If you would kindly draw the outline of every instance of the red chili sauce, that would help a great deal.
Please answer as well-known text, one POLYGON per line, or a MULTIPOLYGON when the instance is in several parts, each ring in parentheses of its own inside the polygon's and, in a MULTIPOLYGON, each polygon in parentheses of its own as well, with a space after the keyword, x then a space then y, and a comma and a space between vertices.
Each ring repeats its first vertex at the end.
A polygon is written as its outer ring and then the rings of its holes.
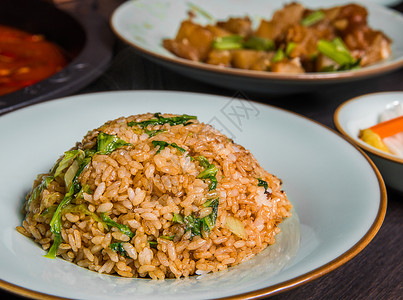
POLYGON ((42 80, 52 75, 62 69, 67 64, 67 60, 61 48, 55 44, 46 40, 43 35, 31 34, 18 29, 6 26, 0 25, 0 96, 13 92, 42 80))

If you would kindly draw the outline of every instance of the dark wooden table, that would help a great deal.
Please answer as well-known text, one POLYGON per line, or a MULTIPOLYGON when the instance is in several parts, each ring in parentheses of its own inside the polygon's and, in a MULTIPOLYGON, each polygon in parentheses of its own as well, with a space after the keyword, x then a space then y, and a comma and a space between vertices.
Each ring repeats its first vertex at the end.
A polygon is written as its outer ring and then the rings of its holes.
MULTIPOLYGON (((403 245, 402 241, 403 223, 403 194, 388 188, 388 207, 384 222, 378 233, 366 248, 355 257, 344 265, 322 277, 271 297, 273 299, 403 299, 403 245)), ((117 41, 114 59, 109 68, 100 78, 79 93, 115 90, 142 89, 187 91, 232 96, 236 94, 237 90, 230 90, 216 87, 193 80, 164 68, 142 58, 129 47, 117 41)), ((353 97, 368 93, 384 91, 403 91, 403 68, 392 73, 350 85, 340 86, 333 88, 319 88, 313 93, 289 96, 276 96, 258 95, 248 92, 243 92, 245 96, 251 99, 286 109, 308 117, 334 129, 333 114, 336 108, 343 102, 353 97)), ((107 19, 110 13, 123 0, 100 0, 95 8, 107 19)), ((0 297, 13 297, 9 299, 21 298, 1 290, 0 297)), ((403 2, 393 7, 398 11, 403 12, 403 2)))

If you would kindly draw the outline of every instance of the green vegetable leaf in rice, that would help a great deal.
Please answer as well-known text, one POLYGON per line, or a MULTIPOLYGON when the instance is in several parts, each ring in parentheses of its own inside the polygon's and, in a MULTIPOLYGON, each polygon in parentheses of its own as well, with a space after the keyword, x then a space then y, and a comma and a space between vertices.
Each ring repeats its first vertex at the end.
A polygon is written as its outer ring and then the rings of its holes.
POLYGON ((55 177, 59 176, 62 172, 63 171, 70 166, 71 163, 79 156, 84 157, 85 155, 84 151, 78 149, 78 150, 65 151, 63 159, 59 162, 53 176, 55 177))
POLYGON ((123 256, 128 256, 126 251, 125 250, 123 246, 123 243, 121 242, 115 242, 117 243, 112 243, 109 245, 109 249, 110 248, 114 251, 119 253, 123 256))
POLYGON ((106 213, 102 213, 101 216, 102 221, 104 221, 108 226, 117 228, 124 234, 131 238, 134 237, 134 233, 131 231, 129 227, 123 224, 118 223, 111 219, 106 213))
MULTIPOLYGON (((64 175, 64 180, 66 188, 68 191, 56 209, 49 224, 51 232, 54 234, 54 241, 49 251, 45 256, 49 258, 55 258, 59 247, 61 242, 61 223, 62 209, 72 201, 76 194, 81 191, 81 186, 78 182, 78 178, 83 170, 87 166, 90 161, 92 156, 88 157, 85 157, 85 152, 79 151, 75 153, 67 153, 68 158, 63 163, 63 170, 67 164, 66 161, 71 161, 70 157, 74 157, 74 159, 70 166, 64 175)), ((91 155, 93 153, 88 153, 91 155)), ((60 174, 62 171, 60 169, 60 174)))
POLYGON ((46 176, 41 182, 41 183, 34 188, 29 198, 28 197, 27 205, 29 205, 36 200, 44 189, 46 189, 50 182, 53 181, 54 177, 55 176, 46 176))
POLYGON ((200 165, 204 168, 208 168, 210 165, 209 161, 203 156, 198 156, 194 158, 198 161, 199 161, 200 165))
POLYGON ((205 207, 212 207, 212 213, 208 215, 202 219, 204 224, 207 226, 209 232, 210 231, 215 227, 218 212, 219 200, 217 197, 216 199, 210 200, 205 203, 204 204, 205 207))
POLYGON ((68 213, 81 213, 91 217, 93 219, 97 222, 101 223, 106 230, 108 228, 106 223, 95 213, 90 211, 86 206, 85 204, 74 205, 70 204, 68 205, 62 209, 62 214, 68 213))
POLYGON ((174 223, 185 224, 183 215, 174 213, 173 215, 172 222, 174 223))
POLYGON ((162 117, 160 113, 155 113, 154 116, 156 118, 145 121, 140 122, 136 122, 132 121, 127 124, 131 127, 137 125, 141 127, 141 128, 145 128, 150 125, 152 126, 168 124, 172 126, 179 125, 183 124, 184 125, 190 121, 191 120, 197 119, 197 117, 196 116, 192 116, 185 114, 178 116, 166 118, 162 117))
POLYGON ((184 219, 186 226, 186 231, 190 230, 192 234, 192 236, 196 236, 197 235, 202 236, 201 230, 203 225, 203 223, 202 219, 194 217, 193 215, 189 215, 189 216, 184 217, 184 219))
POLYGON ((79 168, 79 162, 76 160, 74 160, 70 167, 67 170, 64 177, 65 183, 66 188, 69 189, 77 172, 79 168))
POLYGON ((168 131, 164 129, 154 130, 149 130, 146 128, 145 127, 144 132, 149 135, 150 138, 160 133, 161 133, 168 131))
POLYGON ((46 255, 44 255, 44 257, 52 259, 56 258, 58 249, 60 245, 62 242, 62 238, 60 233, 56 232, 54 234, 54 238, 53 243, 51 247, 46 255))
POLYGON ((44 210, 41 214, 41 216, 45 218, 50 218, 48 219, 52 218, 58 206, 59 205, 53 205, 49 207, 44 210))
POLYGON ((158 245, 158 242, 153 240, 149 240, 148 243, 149 244, 151 248, 155 248, 156 249, 158 245))
POLYGON ((198 174, 197 178, 202 179, 210 179, 209 190, 214 190, 216 187, 218 182, 216 178, 216 175, 218 171, 218 169, 214 164, 210 164, 208 167, 198 174))
POLYGON ((174 148, 179 150, 182 153, 186 152, 186 150, 179 146, 175 143, 170 143, 163 141, 153 140, 152 143, 154 147, 159 147, 159 148, 156 153, 158 154, 159 153, 164 149, 166 148, 164 147, 170 146, 174 148))
POLYGON ((212 212, 208 215, 202 218, 198 218, 193 214, 188 216, 184 216, 180 214, 174 214, 172 221, 173 223, 177 223, 186 225, 186 231, 190 230, 193 236, 197 235, 202 236, 202 230, 206 232, 210 232, 214 227, 216 223, 217 215, 218 211, 219 199, 217 198, 205 202, 203 205, 205 207, 212 207, 212 212))
POLYGON ((52 245, 49 251, 45 256, 45 257, 50 258, 55 258, 57 254, 57 251, 62 241, 61 234, 61 230, 62 226, 61 222, 61 212, 62 208, 68 204, 69 204, 73 197, 74 191, 74 186, 71 186, 70 190, 69 191, 58 206, 54 213, 49 225, 50 225, 50 229, 51 231, 54 235, 54 240, 52 245))
POLYGON ((85 197, 82 195, 85 193, 90 194, 91 192, 91 190, 89 186, 88 185, 84 185, 84 187, 83 185, 78 193, 77 192, 76 198, 81 198, 85 197))
POLYGON ((131 144, 126 142, 123 140, 114 135, 110 135, 102 132, 100 132, 97 139, 97 152, 100 154, 109 154, 119 148, 123 146, 130 146, 131 144))
POLYGON ((258 186, 263 186, 265 189, 266 190, 268 189, 268 185, 267 182, 259 178, 258 179, 258 186))

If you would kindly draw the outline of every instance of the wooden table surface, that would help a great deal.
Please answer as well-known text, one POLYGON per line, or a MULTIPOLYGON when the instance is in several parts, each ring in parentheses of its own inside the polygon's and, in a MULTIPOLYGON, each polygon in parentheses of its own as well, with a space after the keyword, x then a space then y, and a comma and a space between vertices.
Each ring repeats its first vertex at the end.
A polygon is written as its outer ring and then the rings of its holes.
MULTIPOLYGON (((285 299, 403 299, 403 245, 402 241, 403 223, 403 194, 388 188, 388 204, 386 216, 382 226, 373 240, 355 257, 337 269, 317 279, 275 295, 270 298, 278 300, 285 299)), ((79 93, 114 90, 143 89, 188 91, 232 96, 238 91, 219 88, 190 79, 159 66, 141 57, 130 48, 117 40, 114 59, 108 69, 100 78, 79 93)), ((257 95, 247 92, 243 92, 247 97, 254 100, 287 109, 308 117, 334 129, 333 114, 336 108, 343 102, 353 97, 368 93, 384 91, 403 91, 403 68, 392 73, 347 86, 325 89, 319 89, 312 93, 293 96, 273 96, 257 95)), ((98 6, 93 6, 107 19, 110 13, 123 0, 98 0, 98 6)), ((22 297, 0 290, 0 296, 9 299, 18 299, 22 297)), ((403 2, 393 7, 398 11, 403 12, 403 2)), ((64 0, 54 0, 60 2, 64 0)))

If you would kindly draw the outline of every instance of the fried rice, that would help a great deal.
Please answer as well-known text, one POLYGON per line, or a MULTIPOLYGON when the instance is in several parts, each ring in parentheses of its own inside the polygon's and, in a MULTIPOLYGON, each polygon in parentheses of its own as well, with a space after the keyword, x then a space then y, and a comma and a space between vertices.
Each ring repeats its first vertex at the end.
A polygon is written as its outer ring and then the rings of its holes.
POLYGON ((264 170, 250 152, 209 125, 199 122, 195 116, 151 113, 119 118, 87 133, 81 141, 63 155, 48 173, 39 175, 26 199, 24 207, 25 218, 17 230, 40 244, 50 258, 60 257, 77 265, 100 273, 113 274, 125 277, 142 277, 156 279, 177 278, 203 274, 222 270, 248 260, 275 242, 275 237, 280 231, 278 224, 291 215, 290 211, 292 206, 282 188, 280 179, 264 170))

